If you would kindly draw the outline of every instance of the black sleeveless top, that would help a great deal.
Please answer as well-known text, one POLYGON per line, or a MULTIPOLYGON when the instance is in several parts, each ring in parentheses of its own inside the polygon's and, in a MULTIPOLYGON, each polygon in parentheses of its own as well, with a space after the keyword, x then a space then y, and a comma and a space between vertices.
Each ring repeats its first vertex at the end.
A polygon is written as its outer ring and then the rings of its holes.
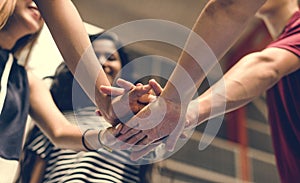
MULTIPOLYGON (((25 68, 22 66, 17 64, 17 60, 15 58, 12 66, 8 80, 7 92, 3 107, 2 112, 0 116, 0 157, 10 160, 18 160, 21 152, 24 132, 27 118, 29 111, 29 87, 27 75, 25 68)), ((1 78, 3 73, 5 65, 8 59, 9 52, 5 50, 0 49, 0 72, 1 78)))

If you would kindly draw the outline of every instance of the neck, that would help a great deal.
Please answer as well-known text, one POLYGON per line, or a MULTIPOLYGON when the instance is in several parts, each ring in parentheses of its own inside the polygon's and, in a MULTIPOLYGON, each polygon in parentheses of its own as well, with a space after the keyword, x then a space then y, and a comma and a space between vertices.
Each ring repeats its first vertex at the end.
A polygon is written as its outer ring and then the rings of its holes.
POLYGON ((276 39, 281 33, 289 20, 293 14, 297 11, 298 11, 298 6, 294 6, 296 5, 290 3, 275 10, 271 11, 265 13, 260 15, 260 16, 265 23, 267 28, 273 39, 276 39))
POLYGON ((19 39, 24 36, 26 35, 22 33, 24 32, 23 31, 19 31, 21 30, 14 26, 6 26, 1 29, 0 32, 0 47, 4 49, 11 50, 19 39))

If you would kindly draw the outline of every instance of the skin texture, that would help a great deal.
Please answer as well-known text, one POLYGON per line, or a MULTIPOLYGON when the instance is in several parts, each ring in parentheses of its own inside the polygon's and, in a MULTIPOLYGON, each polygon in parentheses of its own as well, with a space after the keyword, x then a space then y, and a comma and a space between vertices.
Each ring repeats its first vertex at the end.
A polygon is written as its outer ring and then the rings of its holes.
MULTIPOLYGON (((237 64, 232 67, 223 77, 227 92, 223 94, 226 100, 226 112, 234 110, 244 105, 249 102, 254 98, 260 95, 274 85, 279 80, 283 77, 299 69, 300 65, 299 58, 291 52, 280 48, 266 48, 261 51, 249 54, 240 59, 237 64)), ((257 13, 258 17, 263 19, 273 39, 276 39, 283 29, 291 16, 298 10, 298 4, 296 0, 290 1, 269 0, 257 13)), ((211 94, 212 89, 218 89, 220 86, 219 82, 210 89, 196 99, 195 102, 198 102, 202 107, 195 111, 199 113, 199 119, 190 119, 192 125, 197 125, 214 116, 208 116, 208 112, 211 108, 215 108, 221 105, 225 101, 220 101, 213 106, 212 106, 210 101, 212 97, 217 97, 211 94)), ((215 116, 220 114, 214 114, 215 116)))
MULTIPOLYGON (((103 69, 98 61, 97 57, 92 48, 80 16, 73 4, 70 0, 34 0, 38 7, 61 53, 68 67, 72 72, 79 83, 91 99, 98 107, 103 117, 114 125, 116 120, 116 117, 112 107, 111 97, 104 94, 99 91, 100 86, 110 86, 110 82, 103 69)), ((109 68, 104 65, 103 64, 103 68, 109 68)), ((111 131, 114 129, 108 129, 111 131)))
MULTIPOLYGON (((250 17, 252 17, 260 6, 266 1, 264 0, 255 0, 251 1, 245 0, 210 0, 200 15, 193 29, 193 31, 203 38, 218 58, 229 48, 236 39, 236 35, 240 33, 250 17), (223 27, 222 31, 217 27, 223 27)), ((72 72, 75 73, 78 62, 83 54, 89 46, 88 39, 81 22, 80 16, 70 1, 60 0, 34 0, 38 5, 63 56, 72 72)), ((141 144, 146 146, 157 140, 168 136, 166 146, 168 150, 172 150, 180 134, 184 127, 184 120, 173 116, 179 113, 184 117, 187 106, 187 103, 181 104, 178 93, 175 88, 171 83, 182 83, 183 78, 176 67, 174 72, 158 100, 150 104, 143 109, 126 124, 132 127, 139 123, 140 119, 148 115, 151 110, 150 108, 156 108, 157 116, 164 116, 163 119, 153 117, 155 124, 161 123, 167 129, 161 130, 159 125, 155 128, 144 130, 140 140, 146 137, 141 144), (162 115, 161 103, 165 103, 167 111, 162 115)), ((92 51, 88 50, 89 54, 84 57, 84 64, 80 64, 79 70, 86 71, 90 75, 84 76, 86 77, 74 75, 92 99, 95 91, 95 101, 97 105, 106 119, 112 121, 116 118, 111 106, 110 97, 99 92, 100 85, 109 86, 109 82, 105 75, 101 66, 96 64, 96 58, 92 51)), ((203 80, 205 75, 199 66, 200 64, 196 62, 185 52, 183 52, 178 62, 179 66, 187 70, 191 77, 194 81, 197 88, 203 80)), ((187 42, 186 49, 197 49, 197 45, 192 37, 187 42)), ((190 101, 195 91, 190 91, 183 95, 184 101, 190 101)), ((122 134, 131 133, 129 128, 124 127, 121 132, 122 134)), ((211 62, 203 60, 203 65, 211 62)), ((142 124, 148 127, 150 122, 142 124)), ((208 64, 208 68, 214 66, 208 64)), ((144 129, 141 125, 140 129, 144 129)), ((127 134, 127 137, 131 136, 127 134)))
MULTIPOLYGON (((66 148, 76 150, 85 150, 81 143, 82 131, 76 126, 70 124, 56 106, 51 96, 48 88, 41 80, 34 76, 30 70, 27 71, 30 91, 30 114, 36 123, 55 145, 61 148, 66 148)), ((40 15, 33 1, 29 0, 18 0, 15 9, 14 13, 0 32, 0 47, 7 49, 12 49, 20 38, 29 34, 37 33, 41 28, 43 24, 43 20, 40 15)), ((93 147, 102 148, 98 141, 98 131, 90 131, 89 137, 94 144, 89 144, 93 147)), ((112 127, 111 132, 115 131, 112 127)))
POLYGON ((92 48, 87 34, 82 22, 82 20, 78 12, 73 4, 70 0, 34 0, 47 24, 50 31, 68 67, 72 72, 79 83, 93 102, 97 105, 102 112, 102 115, 109 121, 113 121, 115 118, 112 111, 110 97, 99 92, 100 85, 110 86, 110 83, 103 69, 97 60, 97 58, 92 48))
MULTIPOLYGON (((245 56, 224 75, 223 81, 218 82, 209 89, 203 94, 189 104, 189 105, 194 106, 187 111, 186 120, 186 128, 192 128, 202 123, 207 120, 224 113, 232 111, 246 104, 251 101, 256 97, 260 95, 274 85, 279 80, 283 77, 299 69, 300 67, 300 61, 298 57, 291 52, 284 49, 276 48, 266 48, 261 51, 252 53, 245 56), (217 109, 224 105, 226 101, 226 107, 225 111, 220 111, 212 114, 210 113, 211 109, 217 109), (213 93, 212 91, 222 91, 223 83, 226 88, 226 92, 219 93, 217 92, 213 93), (194 107, 196 103, 200 107, 194 107), (212 99, 217 102, 212 103, 212 99)), ((292 1, 283 1, 269 0, 258 12, 259 17, 263 19, 271 35, 274 39, 279 35, 292 15, 298 10, 298 4, 296 0, 292 1)), ((147 152, 135 152, 135 157, 140 157, 147 152)))
POLYGON ((5 49, 12 49, 16 43, 18 39, 26 35, 33 34, 39 31, 44 23, 39 12, 37 11, 36 10, 36 5, 31 1, 26 0, 28 1, 22 0, 24 1, 17 1, 15 8, 14 14, 10 17, 5 25, 0 31, 1 40, 0 41, 1 47, 5 49))
MULTIPOLYGON (((176 83, 183 88, 197 88, 201 84, 205 77, 205 73, 201 68, 204 64, 208 71, 217 63, 210 60, 201 59, 195 59, 188 55, 186 51, 198 52, 201 47, 195 38, 191 35, 186 44, 185 49, 178 60, 178 64, 158 99, 151 103, 141 110, 138 114, 128 121, 121 131, 120 139, 132 145, 139 145, 143 147, 138 149, 138 151, 132 153, 132 159, 137 159, 151 151, 153 149, 149 145, 154 142, 161 139, 165 139, 166 149, 170 151, 174 149, 176 143, 185 126, 185 122, 186 110, 190 101, 196 90, 184 92, 177 91, 175 87, 172 83, 176 83), (193 86, 182 86, 186 79, 180 72, 180 68, 184 68, 187 72, 194 82, 193 86), (149 113, 153 114, 149 120, 142 121, 141 119, 148 117, 149 113), (142 153, 137 153, 142 149, 146 150, 142 153), (131 128, 139 125, 138 129, 131 128), (130 142, 131 137, 136 139, 130 142), (147 128, 151 125, 151 129, 147 128), (166 105, 161 105, 163 103, 166 105)), ((217 58, 221 58, 224 54, 236 40, 250 18, 254 16, 256 12, 263 4, 266 0, 256 0, 252 1, 244 0, 210 0, 200 14, 192 30, 204 40, 213 52, 217 58)))
MULTIPOLYGON (((108 78, 111 78, 111 83, 115 78, 117 74, 121 69, 121 62, 120 57, 118 53, 116 50, 114 43, 110 40, 104 39, 93 40, 93 46, 98 59, 101 64, 103 65, 105 73, 106 73, 108 78), (109 56, 107 60, 106 59, 107 56, 109 56)), ((44 159, 40 158, 40 156, 36 156, 35 165, 33 166, 34 170, 32 172, 31 170, 32 174, 29 182, 34 183, 42 181, 43 177, 43 172, 45 171, 45 167, 44 169, 46 163, 44 159)), ((92 134, 96 132, 92 132, 87 134, 87 139, 88 137, 89 141, 94 141, 89 139, 94 138, 92 134)), ((114 133, 113 128, 111 128, 111 133, 114 133)), ((71 127, 71 125, 67 128, 73 128, 73 124, 71 127)), ((58 126, 54 128, 60 128, 60 126, 58 126)), ((64 119, 62 119, 63 121, 63 125, 64 123, 64 119)), ((62 143, 66 143, 63 140, 62 143)), ((55 139, 54 137, 54 141, 56 141, 55 139)), ((34 93, 33 96, 34 98, 34 93)))

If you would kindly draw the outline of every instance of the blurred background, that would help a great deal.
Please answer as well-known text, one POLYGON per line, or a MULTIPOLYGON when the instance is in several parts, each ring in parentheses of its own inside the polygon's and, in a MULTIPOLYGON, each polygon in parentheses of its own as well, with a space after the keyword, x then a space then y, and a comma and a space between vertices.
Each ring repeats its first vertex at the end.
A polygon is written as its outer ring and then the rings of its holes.
MULTIPOLYGON (((153 174, 153 182, 175 183, 188 182, 210 183, 211 182, 270 182, 274 183, 279 182, 270 136, 269 124, 268 126, 264 94, 243 108, 226 115, 222 124, 221 128, 213 142, 204 150, 200 151, 198 148, 199 142, 206 124, 197 127, 191 138, 184 147, 169 158, 163 161, 155 163, 153 174)), ((207 2, 206 0, 191 0, 187 1, 177 0, 132 0, 128 1, 112 0, 73 0, 87 26, 87 32, 92 33, 99 32, 103 29, 107 30, 124 23, 131 21, 143 19, 158 19, 171 21, 187 27, 191 29, 201 10, 207 2)), ((132 60, 148 55, 158 55, 175 61, 170 63, 159 59, 149 60, 141 65, 137 65, 133 66, 132 77, 140 79, 139 76, 150 70, 155 73, 168 72, 163 74, 170 74, 182 50, 172 45, 155 41, 142 41, 125 46, 131 60, 132 60)), ((223 73, 240 58, 247 53, 259 50, 272 40, 266 30, 264 25, 260 20, 253 18, 241 36, 236 43, 223 58, 220 62, 223 73)), ((53 74, 56 67, 62 60, 62 59, 53 42, 46 27, 45 27, 37 43, 35 50, 32 54, 30 64, 38 76, 41 77, 53 74), (44 61, 46 57, 50 61, 44 61), (43 61, 40 60, 43 54, 43 61)), ((218 79, 218 74, 215 74, 214 68, 209 75, 210 81, 218 79)), ((203 92, 208 86, 207 79, 199 89, 199 94, 203 92)), ((157 79, 164 85, 164 80, 157 79)))

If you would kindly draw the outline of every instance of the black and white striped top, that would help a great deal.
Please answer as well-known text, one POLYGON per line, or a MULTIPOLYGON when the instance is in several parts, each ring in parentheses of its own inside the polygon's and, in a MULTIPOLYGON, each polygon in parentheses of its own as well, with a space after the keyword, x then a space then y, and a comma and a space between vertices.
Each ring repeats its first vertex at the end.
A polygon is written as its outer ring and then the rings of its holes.
MULTIPOLYGON (((34 133, 32 140, 27 148, 47 161, 43 182, 48 183, 85 183, 89 182, 94 183, 107 183, 124 182, 133 183, 140 182, 139 173, 140 175, 140 165, 135 165, 130 161, 128 152, 124 151, 117 151, 109 152, 103 149, 99 149, 99 153, 95 152, 77 152, 70 150, 64 150, 56 148, 47 138, 40 130, 34 133)), ((87 120, 85 114, 80 116, 85 116, 84 119, 87 120)))

